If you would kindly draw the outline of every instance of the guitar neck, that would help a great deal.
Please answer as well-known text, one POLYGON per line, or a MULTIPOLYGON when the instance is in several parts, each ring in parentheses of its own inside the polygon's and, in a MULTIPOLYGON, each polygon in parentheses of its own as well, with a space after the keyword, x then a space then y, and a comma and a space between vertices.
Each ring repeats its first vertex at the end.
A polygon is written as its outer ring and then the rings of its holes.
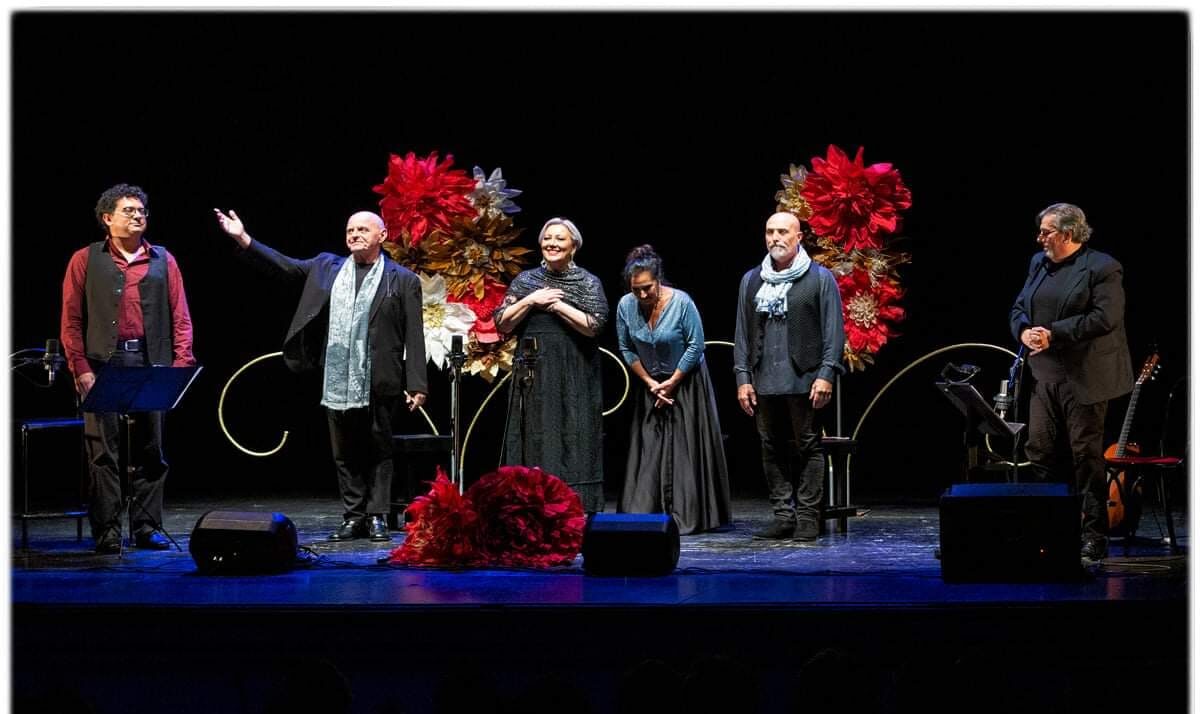
POLYGON ((1126 446, 1141 386, 1140 382, 1135 385, 1131 395, 1117 445, 1116 455, 1119 457, 1125 456, 1126 446))

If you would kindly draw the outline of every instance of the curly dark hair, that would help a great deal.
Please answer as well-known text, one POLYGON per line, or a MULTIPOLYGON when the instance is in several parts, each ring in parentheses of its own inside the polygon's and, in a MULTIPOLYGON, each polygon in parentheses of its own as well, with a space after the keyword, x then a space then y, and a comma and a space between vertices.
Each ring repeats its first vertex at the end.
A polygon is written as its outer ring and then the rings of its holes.
POLYGON ((102 216, 113 213, 119 200, 123 198, 135 198, 141 201, 144 207, 148 208, 148 196, 139 186, 121 183, 113 186, 103 192, 97 202, 95 209, 95 216, 101 228, 107 231, 107 227, 104 222, 102 216))
POLYGON ((649 271, 655 280, 665 283, 662 260, 651 244, 644 244, 631 250, 627 256, 626 263, 622 272, 625 285, 629 285, 634 275, 640 272, 649 271))

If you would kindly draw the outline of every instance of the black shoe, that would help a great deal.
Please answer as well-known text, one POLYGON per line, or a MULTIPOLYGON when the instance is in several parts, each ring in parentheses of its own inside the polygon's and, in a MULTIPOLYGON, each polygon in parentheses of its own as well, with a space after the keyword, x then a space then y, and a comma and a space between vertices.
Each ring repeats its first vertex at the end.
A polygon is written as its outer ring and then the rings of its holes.
POLYGON ((363 537, 366 533, 365 522, 361 519, 347 519, 327 538, 332 541, 348 541, 363 537))
POLYGON ((386 519, 382 516, 377 515, 369 518, 368 526, 367 526, 369 540, 376 542, 385 542, 391 540, 386 519))
POLYGON ((135 546, 140 549, 153 550, 166 550, 170 548, 170 542, 164 537, 157 532, 152 532, 148 534, 139 534, 135 536, 135 546))
POLYGON ((1103 560, 1107 555, 1107 543, 1103 540, 1095 539, 1085 541, 1081 549, 1081 558, 1087 560, 1096 561, 1103 560))
POLYGON ((774 521, 771 525, 764 529, 753 534, 752 538, 760 540, 783 540, 791 537, 796 527, 793 522, 774 521))
POLYGON ((96 541, 95 548, 95 552, 99 554, 116 554, 120 552, 121 548, 119 539, 115 538, 107 538, 96 541))
POLYGON ((798 520, 795 527, 792 537, 792 541, 809 542, 816 541, 818 537, 819 531, 818 525, 816 521, 806 520, 798 520))

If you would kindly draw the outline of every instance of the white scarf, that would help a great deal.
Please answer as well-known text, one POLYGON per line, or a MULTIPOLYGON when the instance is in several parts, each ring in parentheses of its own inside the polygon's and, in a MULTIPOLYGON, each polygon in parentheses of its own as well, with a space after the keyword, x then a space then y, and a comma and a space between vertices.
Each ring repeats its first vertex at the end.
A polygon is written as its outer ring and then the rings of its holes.
POLYGON ((385 259, 381 256, 367 273, 356 295, 355 290, 355 261, 351 258, 346 259, 336 277, 331 291, 328 334, 325 356, 323 399, 321 404, 331 409, 344 410, 369 406, 371 369, 368 344, 369 310, 380 283, 385 259))
POLYGON ((789 267, 782 271, 774 271, 772 259, 769 253, 763 261, 760 273, 763 283, 755 296, 757 312, 767 313, 769 317, 784 317, 787 312, 787 295, 792 283, 804 275, 811 264, 811 259, 801 245, 798 245, 796 254, 789 267))

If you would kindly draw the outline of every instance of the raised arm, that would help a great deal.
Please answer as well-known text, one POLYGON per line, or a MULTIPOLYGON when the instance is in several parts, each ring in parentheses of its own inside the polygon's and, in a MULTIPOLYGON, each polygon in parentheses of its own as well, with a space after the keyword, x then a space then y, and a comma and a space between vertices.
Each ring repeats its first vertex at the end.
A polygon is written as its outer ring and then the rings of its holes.
POLYGON ((251 238, 237 212, 230 209, 228 214, 214 208, 214 213, 221 229, 232 238, 243 251, 243 255, 261 270, 282 278, 295 280, 304 278, 308 273, 313 261, 296 259, 285 255, 251 238))

